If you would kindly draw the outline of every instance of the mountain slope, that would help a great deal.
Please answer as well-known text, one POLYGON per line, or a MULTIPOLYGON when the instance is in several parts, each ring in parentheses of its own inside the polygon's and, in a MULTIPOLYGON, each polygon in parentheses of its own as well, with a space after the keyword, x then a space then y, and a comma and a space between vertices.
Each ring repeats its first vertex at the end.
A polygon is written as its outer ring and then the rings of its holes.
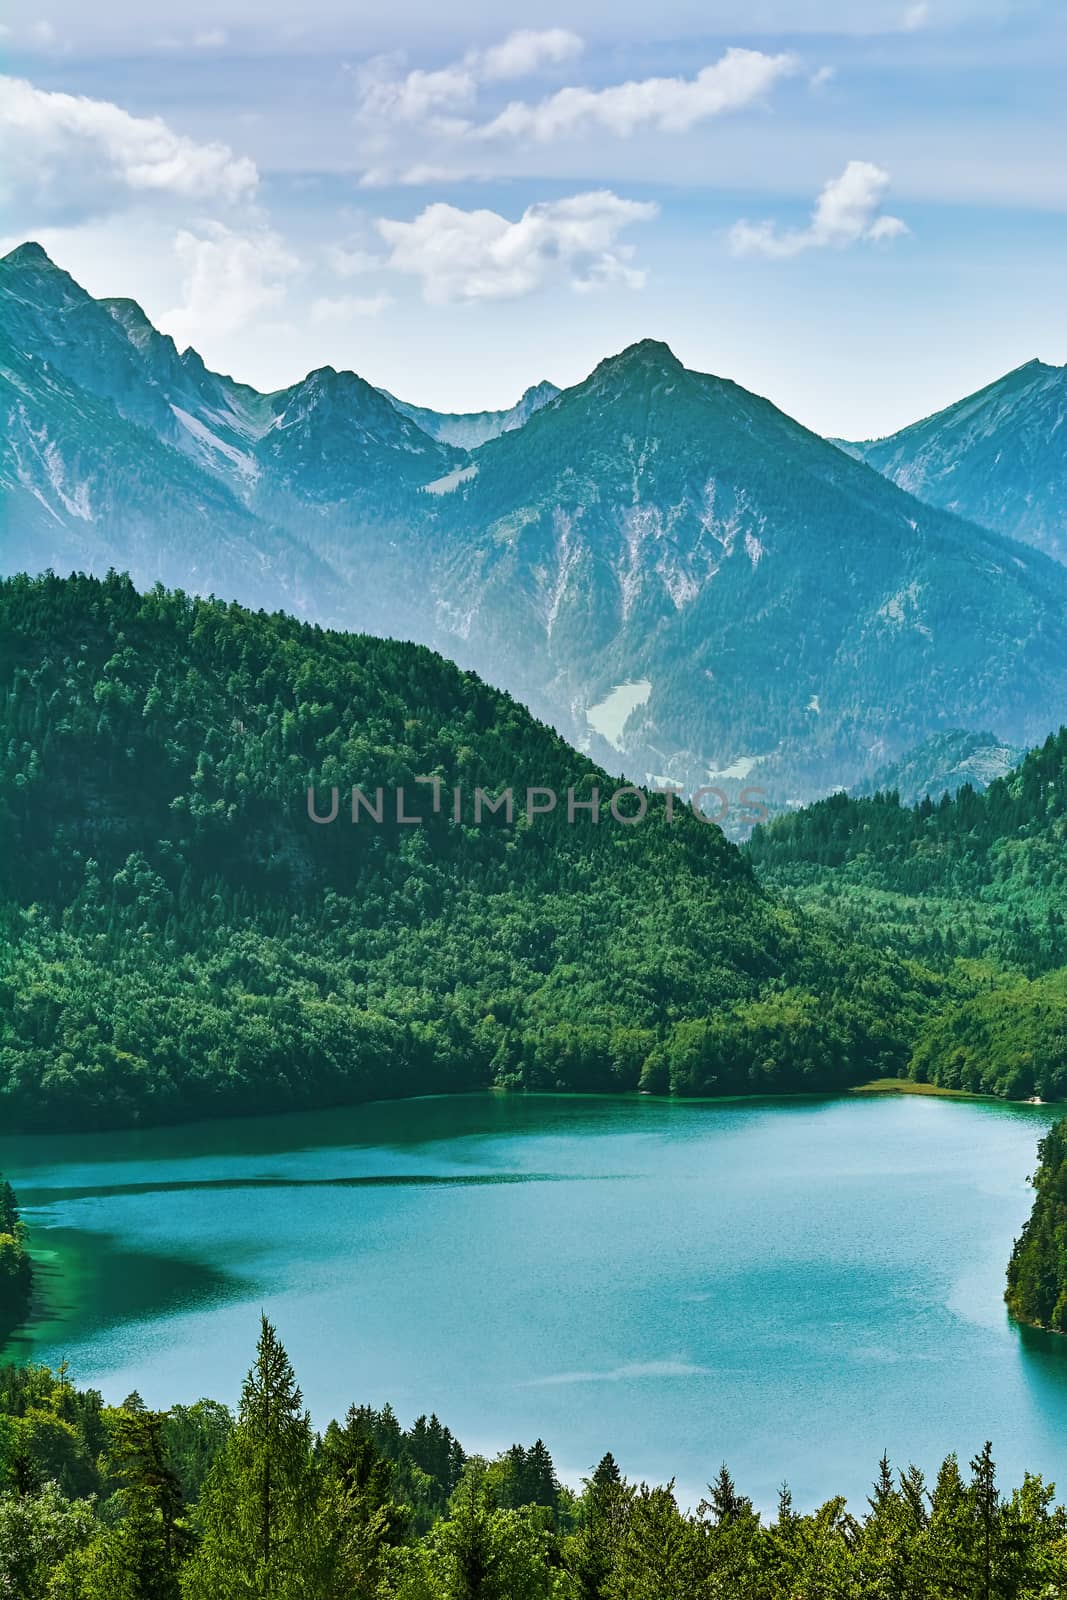
POLYGON ((923 501, 947 509, 1041 550, 1061 562, 1067 562, 1067 366, 1055 367, 1034 359, 971 396, 884 439, 842 445, 923 501))
POLYGON ((1067 585, 1060 569, 1038 555, 921 504, 759 399, 726 380, 686 371, 665 346, 648 340, 601 364, 587 381, 565 392, 516 431, 474 451, 471 472, 436 502, 437 540, 445 554, 439 611, 443 648, 491 676, 507 663, 511 686, 534 701, 571 709, 576 729, 586 711, 622 682, 645 684, 646 700, 628 719, 622 741, 628 771, 676 775, 692 782, 744 760, 776 800, 851 782, 938 729, 971 725, 1023 744, 1044 736, 1067 704, 1067 585))
POLYGON ((47 361, 19 354, 0 337, 0 527, 0 557, 5 571, 105 571, 110 567, 132 571, 144 587, 156 582, 206 593, 241 594, 251 604, 273 608, 284 602, 296 612, 337 610, 342 604, 340 584, 330 568, 282 529, 255 516, 228 485, 149 431, 123 419, 111 402, 81 390, 47 361))
POLYGON ((534 412, 546 405, 561 392, 557 386, 545 380, 526 390, 515 405, 505 410, 470 413, 441 413, 399 400, 387 391, 381 391, 395 409, 414 421, 423 431, 441 442, 466 450, 473 449, 493 438, 522 426, 534 412))
POLYGON ((285 390, 266 396, 210 371, 191 349, 180 354, 131 301, 92 300, 36 246, 23 246, 0 263, 0 380, 8 430, 0 448, 4 570, 127 567, 142 587, 157 580, 312 615, 321 622, 425 641, 503 685, 606 766, 686 785, 755 784, 772 811, 868 776, 927 738, 954 729, 984 731, 1019 747, 1041 739, 1067 707, 1067 572, 1037 554, 926 506, 732 382, 685 370, 666 347, 649 340, 602 363, 587 381, 559 394, 542 385, 509 414, 505 431, 467 451, 435 437, 356 374, 325 367, 285 390))
POLYGON ((124 420, 150 432, 209 467, 242 478, 254 469, 246 457, 248 442, 271 420, 262 396, 247 387, 208 372, 195 353, 182 358, 170 336, 159 333, 133 300, 94 299, 50 259, 40 246, 30 242, 0 260, 0 298, 3 310, 0 332, 13 350, 45 360, 79 389, 112 404, 124 420))
POLYGON ((762 891, 738 851, 709 823, 653 800, 645 821, 625 827, 605 811, 612 782, 515 703, 421 647, 323 631, 288 619, 155 591, 143 597, 115 573, 104 579, 17 578, 0 584, 0 814, 9 848, 0 862, 0 1116, 5 1127, 118 1124, 503 1084, 580 1089, 645 1087, 710 1093, 831 1086, 898 1067, 934 987, 893 960, 817 934, 762 891), (474 813, 474 786, 514 789, 516 812, 474 813), (349 818, 351 785, 371 798, 382 788, 382 822, 349 818), (602 785, 605 815, 567 814, 567 788, 586 801, 602 785), (559 794, 556 810, 534 816, 524 796, 533 784, 559 794), (322 816, 339 787, 338 818, 318 825, 308 814, 309 783, 322 816), (427 773, 442 780, 445 803, 433 811, 427 773), (457 824, 450 791, 464 794, 457 824))
POLYGON ((950 730, 943 734, 935 734, 891 765, 883 768, 851 790, 852 795, 859 796, 896 792, 905 806, 918 805, 927 795, 938 798, 945 793, 955 794, 966 783, 979 792, 998 778, 1003 778, 1024 759, 1026 751, 1019 747, 1004 744, 988 733, 972 733, 961 730, 950 730))
POLYGON ((918 1041, 910 1066, 914 1076, 953 1087, 1020 1097, 1067 1098, 1067 812, 1067 729, 1061 729, 1004 778, 995 779, 981 795, 966 785, 953 797, 903 807, 894 793, 856 799, 840 793, 755 831, 746 852, 763 881, 806 911, 819 914, 844 937, 861 939, 946 970, 962 988, 956 1004, 943 1008, 918 1041))
POLYGON ((746 853, 765 883, 845 938, 857 939, 940 968, 946 973, 946 1000, 922 1025, 908 1066, 910 1077, 954 1089, 1018 1098, 1067 1099, 1067 729, 1062 728, 1005 777, 996 779, 981 795, 966 785, 953 797, 905 808, 894 794, 855 799, 840 793, 755 831, 746 853))
POLYGON ((92 298, 37 245, 27 244, 0 260, 0 400, 8 423, 0 463, 0 490, 4 490, 4 570, 127 568, 143 587, 155 581, 393 632, 411 608, 411 577, 418 564, 405 552, 417 489, 466 458, 426 435, 355 374, 323 369, 288 389, 267 396, 209 370, 193 349, 180 353, 131 300, 92 298))

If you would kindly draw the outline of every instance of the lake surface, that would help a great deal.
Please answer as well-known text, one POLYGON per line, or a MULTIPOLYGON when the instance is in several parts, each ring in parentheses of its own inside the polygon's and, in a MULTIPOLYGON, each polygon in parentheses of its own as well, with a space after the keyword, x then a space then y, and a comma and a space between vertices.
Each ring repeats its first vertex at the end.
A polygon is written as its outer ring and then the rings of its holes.
POLYGON ((98 1385, 114 1401, 136 1387, 150 1405, 210 1396, 236 1403, 263 1309, 278 1324, 317 1424, 356 1402, 392 1403, 404 1421, 435 1409, 468 1448, 491 1451, 544 1436, 564 1477, 575 1482, 610 1448, 630 1476, 677 1480, 681 1499, 694 1503, 723 1458, 759 1507, 772 1508, 783 1478, 805 1508, 838 1491, 861 1502, 882 1451, 932 1470, 952 1447, 965 1461, 991 1437, 1005 1483, 1031 1467, 1067 1487, 1067 1340, 1018 1331, 1002 1304, 1004 1264, 1028 1210, 1036 1141, 1057 1111, 911 1097, 711 1103, 488 1095, 369 1105, 345 1110, 133 1134, 0 1139, 0 1164, 16 1185, 42 1266, 43 1304, 33 1325, 6 1348, 9 1359, 70 1360, 76 1381, 98 1385))

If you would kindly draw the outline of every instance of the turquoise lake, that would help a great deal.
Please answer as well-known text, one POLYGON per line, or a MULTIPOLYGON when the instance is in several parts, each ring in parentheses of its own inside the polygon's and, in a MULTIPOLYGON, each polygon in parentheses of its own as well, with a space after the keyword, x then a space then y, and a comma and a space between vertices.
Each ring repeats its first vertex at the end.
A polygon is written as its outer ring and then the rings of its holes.
POLYGON ((760 1508, 772 1509, 783 1478, 804 1508, 840 1491, 861 1503, 882 1452, 932 1471, 950 1448, 966 1461, 990 1437, 1005 1484, 1032 1468, 1067 1489, 1067 1339, 1024 1332, 1009 1323, 1002 1301, 1005 1260, 1029 1209, 1036 1142, 1058 1110, 901 1096, 710 1103, 488 1095, 432 1099, 132 1134, 0 1139, 0 1165, 17 1188, 40 1264, 38 1316, 5 1350, 14 1359, 70 1360, 75 1378, 118 1400, 135 1387, 151 1405, 209 1395, 235 1404, 264 1309, 278 1326, 317 1424, 356 1402, 392 1403, 404 1422, 435 1409, 469 1450, 493 1451, 543 1436, 563 1477, 575 1482, 610 1448, 631 1477, 676 1481, 681 1501, 694 1504, 723 1459, 760 1508))

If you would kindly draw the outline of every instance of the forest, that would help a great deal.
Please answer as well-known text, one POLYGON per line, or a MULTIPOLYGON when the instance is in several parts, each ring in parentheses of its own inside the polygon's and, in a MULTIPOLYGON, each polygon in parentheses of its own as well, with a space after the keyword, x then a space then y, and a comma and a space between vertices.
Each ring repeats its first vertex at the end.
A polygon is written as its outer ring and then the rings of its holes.
POLYGON ((1018 1320, 1067 1335, 1067 1117, 1051 1127, 1039 1145, 1037 1170, 1031 1180, 1036 1194, 1032 1211, 1014 1248, 1008 1270, 1007 1304, 1010 1312, 1018 1320))
POLYGON ((745 853, 767 886, 844 938, 882 948, 942 977, 942 1001, 924 1017, 913 1043, 907 1074, 919 1082, 1013 1098, 1067 1099, 1067 729, 1061 729, 982 793, 965 784, 955 796, 904 807, 895 791, 857 799, 840 793, 755 830, 745 853))
POLYGON ((549 815, 432 812, 421 776, 464 788, 611 792, 618 785, 512 700, 420 646, 340 633, 159 588, 141 596, 124 575, 15 578, 0 585, 0 823, 10 844, 0 865, 0 1116, 8 1129, 127 1126, 488 1086, 713 1094, 832 1089, 905 1070, 922 1021, 969 991, 956 979, 899 953, 882 951, 786 905, 715 826, 654 796, 640 825, 549 815), (404 827, 388 807, 382 823, 310 821, 306 794, 356 786, 420 796, 425 823, 404 827))
POLYGON ((855 800, 840 794, 758 829, 743 852, 685 807, 650 795, 646 820, 632 826, 582 813, 527 814, 520 800, 530 786, 608 796, 621 780, 598 769, 508 697, 419 646, 340 633, 159 588, 141 596, 124 575, 15 578, 0 584, 0 821, 10 845, 0 865, 0 1113, 10 1129, 125 1126, 484 1087, 709 1095, 838 1090, 876 1078, 900 1077, 1009 1098, 1067 1097, 1066 731, 1055 735, 991 788, 905 808, 893 792, 855 800), (309 819, 307 796, 405 790, 419 826, 347 815, 326 827, 309 819), (517 797, 516 813, 433 810, 422 780, 517 797))
POLYGON ((919 1467, 877 1463, 866 1506, 852 1508, 839 1496, 812 1510, 797 1508, 784 1484, 773 1516, 761 1516, 722 1464, 696 1508, 681 1506, 674 1485, 629 1482, 609 1452, 576 1490, 559 1482, 546 1444, 516 1445, 492 1460, 468 1454, 435 1416, 404 1429, 390 1408, 351 1407, 344 1419, 316 1433, 276 1329, 265 1318, 237 1412, 210 1400, 152 1411, 136 1393, 114 1407, 75 1385, 67 1369, 0 1368, 0 1593, 29 1600, 505 1600, 1052 1600, 1067 1593, 1067 1513, 1040 1477, 1028 1474, 1011 1490, 1000 1487, 990 1444, 980 1447, 965 1468, 950 1454, 929 1482, 919 1467))
POLYGON ((32 1262, 27 1248, 25 1229, 21 1219, 13 1190, 0 1173, 0 1345, 11 1330, 24 1320, 29 1307, 32 1290, 32 1262))

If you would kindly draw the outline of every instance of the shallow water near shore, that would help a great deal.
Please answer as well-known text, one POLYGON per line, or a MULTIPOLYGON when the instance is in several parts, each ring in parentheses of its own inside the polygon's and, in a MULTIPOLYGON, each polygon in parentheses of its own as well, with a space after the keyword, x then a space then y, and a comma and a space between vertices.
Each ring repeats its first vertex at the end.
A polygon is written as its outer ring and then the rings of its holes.
POLYGON ((74 1377, 117 1401, 134 1388, 153 1406, 209 1395, 235 1404, 263 1310, 278 1324, 317 1424, 356 1402, 392 1403, 404 1421, 434 1409, 469 1449, 494 1450, 544 1437, 563 1476, 575 1482, 610 1448, 630 1476, 678 1480, 679 1498, 694 1504, 723 1459, 760 1508, 771 1509, 784 1478, 803 1508, 841 1491, 861 1503, 883 1452, 933 1471, 950 1448, 965 1461, 991 1438, 1004 1485, 1033 1469, 1067 1489, 1067 1340, 1014 1328, 1002 1305, 1004 1265, 1028 1210, 1037 1139, 1062 1108, 895 1097, 676 1103, 650 1099, 488 1095, 429 1099, 138 1133, 0 1139, 0 1165, 18 1190, 39 1265, 36 1317, 4 1350, 7 1360, 70 1360, 74 1377))

